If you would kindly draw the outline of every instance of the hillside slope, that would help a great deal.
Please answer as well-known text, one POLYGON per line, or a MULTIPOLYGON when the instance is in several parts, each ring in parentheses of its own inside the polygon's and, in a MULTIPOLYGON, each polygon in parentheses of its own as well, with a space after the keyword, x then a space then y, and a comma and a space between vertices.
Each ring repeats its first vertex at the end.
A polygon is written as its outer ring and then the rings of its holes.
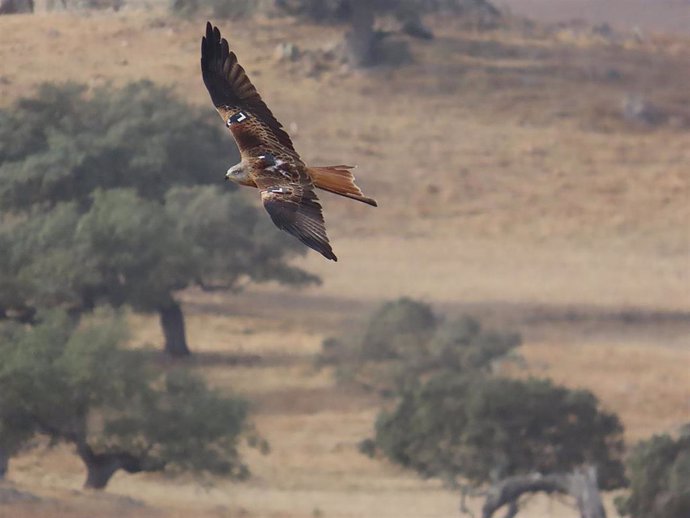
MULTIPOLYGON (((305 160, 313 164, 356 163, 358 183, 381 203, 378 210, 324 194, 323 199, 329 232, 340 263, 331 265, 314 253, 298 261, 323 277, 324 285, 297 292, 270 285, 252 288, 241 294, 182 293, 196 365, 214 385, 243 392, 255 403, 257 427, 273 445, 270 456, 247 452, 255 477, 244 485, 217 480, 209 488, 189 479, 117 475, 107 496, 79 493, 83 468, 67 448, 27 453, 12 462, 11 482, 42 499, 0 507, 1 518, 116 516, 389 517, 457 516, 458 495, 388 464, 359 455, 356 443, 369 435, 379 402, 370 395, 337 387, 330 372, 313 368, 323 337, 352 330, 363 314, 381 300, 408 294, 430 302, 449 315, 470 311, 490 324, 523 332, 526 368, 515 375, 548 375, 567 385, 590 388, 625 421, 629 441, 687 422, 690 382, 681 375, 689 360, 690 148, 690 41, 681 37, 602 35, 581 27, 559 29, 526 24, 487 33, 460 29, 451 21, 431 21, 438 37, 430 42, 406 42, 413 61, 402 67, 353 72, 322 56, 342 35, 338 28, 301 25, 289 20, 226 21, 220 25, 274 113, 288 128, 305 160), (276 62, 273 49, 282 42, 296 43, 306 57, 294 62, 276 62), (626 107, 638 101, 664 115, 652 124, 626 113, 626 107)), ((198 45, 205 20, 181 21, 159 13, 125 12, 0 17, 0 105, 6 107, 41 81, 78 81, 94 86, 146 79, 166 85, 216 118, 200 79, 198 45)), ((162 343, 157 320, 146 316, 131 316, 136 343, 162 343)), ((561 504, 536 498, 526 512, 533 518, 572 517, 574 511, 561 504)))

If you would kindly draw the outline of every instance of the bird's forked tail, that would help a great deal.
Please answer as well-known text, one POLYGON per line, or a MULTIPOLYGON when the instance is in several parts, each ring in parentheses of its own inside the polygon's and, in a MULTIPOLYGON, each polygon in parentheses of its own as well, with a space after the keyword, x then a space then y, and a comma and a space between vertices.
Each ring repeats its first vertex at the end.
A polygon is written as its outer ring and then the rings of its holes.
POLYGON ((355 179, 349 169, 353 169, 353 166, 339 165, 334 166, 314 167, 307 168, 308 173, 316 187, 342 196, 357 200, 372 206, 377 207, 377 202, 372 198, 366 197, 361 190, 355 183, 355 179))

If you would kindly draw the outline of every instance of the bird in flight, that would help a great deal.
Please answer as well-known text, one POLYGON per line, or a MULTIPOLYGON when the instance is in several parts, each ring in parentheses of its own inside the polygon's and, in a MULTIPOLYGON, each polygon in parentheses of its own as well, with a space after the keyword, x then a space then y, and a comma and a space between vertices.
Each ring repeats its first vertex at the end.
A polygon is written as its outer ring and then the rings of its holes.
POLYGON ((320 253, 329 260, 338 261, 327 238, 322 209, 315 191, 318 188, 374 206, 378 203, 373 199, 365 196, 355 182, 349 166, 342 165, 321 167, 307 167, 296 151, 290 137, 268 108, 238 61, 234 52, 230 51, 227 40, 221 37, 219 29, 207 22, 206 31, 201 44, 201 67, 203 80, 213 103, 225 124, 232 134, 240 150, 241 162, 227 170, 226 178, 241 185, 259 188, 263 205, 276 226, 298 238, 304 244, 320 253))

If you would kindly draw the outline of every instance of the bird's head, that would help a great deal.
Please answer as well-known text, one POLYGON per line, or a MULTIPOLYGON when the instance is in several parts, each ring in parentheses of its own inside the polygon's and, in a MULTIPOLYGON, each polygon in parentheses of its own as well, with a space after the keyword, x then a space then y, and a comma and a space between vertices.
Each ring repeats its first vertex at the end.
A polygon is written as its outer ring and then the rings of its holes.
POLYGON ((244 163, 241 162, 228 169, 226 174, 225 179, 241 184, 248 182, 248 177, 246 169, 244 163))

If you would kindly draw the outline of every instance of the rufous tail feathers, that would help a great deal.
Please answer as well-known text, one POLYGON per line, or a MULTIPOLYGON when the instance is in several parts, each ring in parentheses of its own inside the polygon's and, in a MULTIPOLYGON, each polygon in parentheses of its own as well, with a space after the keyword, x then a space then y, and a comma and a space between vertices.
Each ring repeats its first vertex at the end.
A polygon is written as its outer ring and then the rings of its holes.
POLYGON ((354 175, 348 170, 353 168, 352 166, 340 165, 335 166, 315 167, 307 167, 307 171, 315 186, 321 189, 362 202, 375 207, 378 206, 376 200, 365 196, 355 182, 354 175))

